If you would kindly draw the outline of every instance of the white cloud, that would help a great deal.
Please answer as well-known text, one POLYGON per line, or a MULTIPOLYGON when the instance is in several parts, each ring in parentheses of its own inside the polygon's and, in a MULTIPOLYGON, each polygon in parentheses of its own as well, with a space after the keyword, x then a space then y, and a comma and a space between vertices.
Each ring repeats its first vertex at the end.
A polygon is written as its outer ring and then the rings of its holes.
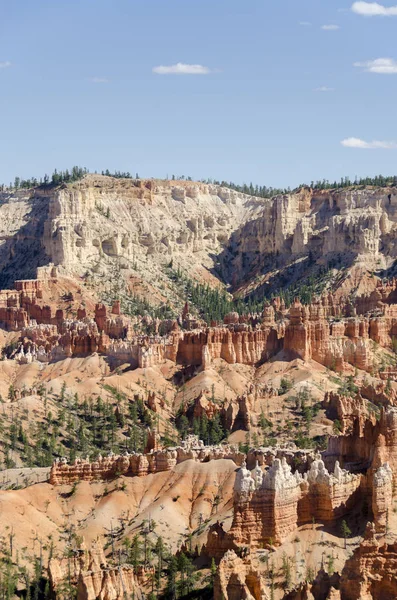
POLYGON ((329 25, 324 25, 320 28, 327 31, 334 31, 339 29, 341 28, 337 25, 333 24, 327 24, 329 25))
POLYGON ((307 21, 301 21, 300 20, 299 25, 304 26, 311 26, 311 23, 307 21))
POLYGON ((381 74, 397 74, 397 61, 393 59, 389 58, 380 58, 376 59, 362 62, 358 62, 354 63, 354 66, 363 68, 366 72, 381 74))
POLYGON ((93 83, 107 83, 110 81, 105 77, 93 77, 89 80, 93 83))
POLYGON ((364 16, 397 16, 397 6, 386 7, 376 2, 355 1, 350 9, 357 14, 364 16))
POLYGON ((324 86, 320 86, 313 91, 318 92, 324 93, 331 92, 335 91, 335 89, 330 87, 324 86))
POLYGON ((207 67, 197 64, 192 64, 176 63, 178 64, 167 66, 162 66, 164 65, 157 66, 152 69, 154 73, 164 75, 174 74, 179 75, 205 75, 211 73, 211 70, 207 67))
POLYGON ((11 62, 7 61, 3 61, 1 62, 0 63, 0 69, 8 68, 11 67, 11 62))
POLYGON ((397 143, 393 141, 379 141, 375 140, 370 142, 368 142, 359 138, 350 137, 345 139, 341 141, 342 146, 349 148, 366 149, 385 149, 389 150, 393 149, 397 149, 397 143))

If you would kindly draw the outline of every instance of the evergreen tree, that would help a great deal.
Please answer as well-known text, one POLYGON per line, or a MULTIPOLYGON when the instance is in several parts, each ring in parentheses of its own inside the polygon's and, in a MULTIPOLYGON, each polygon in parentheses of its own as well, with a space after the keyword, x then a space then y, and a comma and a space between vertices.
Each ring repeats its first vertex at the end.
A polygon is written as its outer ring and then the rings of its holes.
POLYGON ((352 533, 350 529, 347 524, 346 520, 343 520, 341 524, 341 533, 344 539, 344 544, 345 550, 347 547, 347 539, 351 534, 352 533))

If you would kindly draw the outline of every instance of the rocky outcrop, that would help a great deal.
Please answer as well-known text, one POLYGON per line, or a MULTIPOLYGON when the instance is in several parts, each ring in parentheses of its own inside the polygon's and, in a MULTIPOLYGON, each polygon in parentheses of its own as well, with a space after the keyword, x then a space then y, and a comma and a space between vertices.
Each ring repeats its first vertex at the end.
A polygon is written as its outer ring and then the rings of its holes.
POLYGON ((378 533, 386 533, 388 525, 389 514, 392 510, 393 500, 393 473, 388 463, 386 463, 377 469, 373 474, 372 495, 372 508, 375 526, 378 533))
POLYGON ((57 598, 68 598, 69 587, 77 589, 77 600, 84 600, 123 600, 127 595, 138 600, 143 600, 144 595, 138 584, 131 565, 112 566, 108 564, 101 545, 98 541, 93 543, 91 548, 87 550, 83 541, 74 551, 70 550, 73 558, 52 558, 49 563, 49 576, 51 588, 57 598))
MULTIPOLYGON (((397 217, 397 197, 395 189, 379 189, 375 188, 359 189, 327 190, 322 191, 303 188, 297 192, 280 196, 264 201, 260 213, 240 227, 233 236, 231 242, 232 248, 238 248, 238 252, 229 263, 226 271, 230 279, 244 280, 246 273, 254 271, 265 272, 276 266, 285 267, 304 257, 302 269, 307 268, 307 262, 318 256, 326 260, 341 254, 351 264, 355 259, 366 263, 367 268, 375 267, 378 260, 385 268, 393 261, 388 258, 397 256, 394 241, 397 217)), ((299 268, 294 271, 299 275, 299 268)))
POLYGON ((152 473, 157 473, 170 470, 178 464, 187 460, 194 460, 200 462, 205 462, 212 460, 229 459, 240 465, 244 457, 235 447, 225 444, 218 446, 206 446, 195 436, 189 436, 181 446, 164 450, 160 449, 153 449, 147 454, 136 454, 112 455, 105 457, 100 456, 97 461, 91 461, 78 458, 70 465, 65 459, 55 461, 51 468, 49 481, 53 485, 69 484, 80 481, 99 481, 112 479, 122 475, 138 477, 142 477, 152 473))
POLYGON ((321 523, 333 523, 338 519, 345 516, 353 506, 357 504, 357 498, 362 482, 362 477, 348 472, 340 467, 337 461, 333 473, 329 473, 325 467, 323 460, 319 459, 313 462, 307 476, 307 494, 303 501, 299 511, 301 522, 307 522, 311 519, 321 523), (309 515, 307 515, 307 509, 309 509, 309 515))
POLYGON ((265 581, 262 575, 254 568, 248 559, 244 560, 238 557, 234 550, 229 550, 225 555, 220 562, 214 584, 214 600, 264 600, 268 599, 265 581))
POLYGON ((345 436, 352 435, 357 425, 361 430, 364 423, 370 421, 374 426, 376 423, 376 415, 372 406, 372 411, 368 402, 363 398, 359 391, 354 395, 347 396, 334 392, 327 392, 324 398, 323 405, 326 410, 326 416, 334 421, 338 421, 341 433, 345 436))
POLYGON ((272 466, 265 474, 257 464, 253 474, 243 466, 237 474, 234 489, 234 514, 232 526, 229 533, 231 541, 237 545, 257 546, 266 543, 280 544, 297 529, 298 525, 313 520, 324 522, 333 521, 347 513, 349 505, 354 504, 354 494, 360 486, 361 479, 344 471, 337 465, 334 474, 329 474, 321 460, 314 461, 308 473, 303 477, 298 472, 292 473, 291 468, 284 459, 275 459, 272 466))
POLYGON ((364 480, 362 476, 349 473, 336 465, 332 474, 327 471, 323 461, 319 458, 313 461, 309 470, 302 476, 297 470, 294 474, 285 459, 276 458, 266 472, 257 464, 252 473, 246 468, 245 462, 237 473, 234 487, 233 516, 232 526, 227 534, 218 526, 211 527, 206 548, 209 555, 219 558, 220 551, 242 547, 261 547, 265 544, 280 544, 297 530, 299 525, 314 521, 324 523, 335 523, 339 518, 344 517, 356 502, 356 497, 364 480))
POLYGON ((268 329, 250 331, 248 327, 246 331, 236 331, 234 325, 215 328, 211 328, 198 332, 189 332, 181 335, 178 341, 177 362, 181 364, 201 365, 204 351, 206 355, 206 361, 221 358, 231 364, 239 363, 255 365, 268 359, 282 349, 282 327, 266 328, 268 329))
POLYGON ((284 349, 289 356, 308 360, 312 359, 327 367, 343 372, 348 365, 367 371, 373 369, 376 363, 371 340, 386 348, 391 348, 391 333, 397 325, 397 321, 394 317, 389 319, 385 315, 371 318, 362 316, 349 317, 350 306, 342 302, 337 320, 330 319, 327 296, 308 306, 303 306, 297 299, 289 310, 289 322, 285 330, 284 349))
POLYGON ((364 539, 360 545, 354 552, 352 557, 348 559, 342 572, 340 587, 340 600, 391 600, 397 597, 397 543, 389 544, 385 541, 381 542, 376 539, 374 524, 368 523, 364 539))
POLYGON ((334 436, 330 438, 327 450, 324 454, 324 458, 327 464, 331 464, 337 459, 342 466, 347 466, 355 470, 367 471, 372 475, 380 467, 388 462, 393 474, 393 482, 395 482, 397 474, 397 409, 393 407, 381 408, 379 418, 371 414, 368 418, 365 413, 358 412, 346 434, 341 436, 334 436))

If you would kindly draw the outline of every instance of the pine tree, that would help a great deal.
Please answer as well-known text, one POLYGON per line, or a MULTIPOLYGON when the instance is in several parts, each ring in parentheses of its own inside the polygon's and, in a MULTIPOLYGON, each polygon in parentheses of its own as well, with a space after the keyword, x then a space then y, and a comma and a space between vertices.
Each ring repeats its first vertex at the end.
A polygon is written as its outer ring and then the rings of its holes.
POLYGON ((132 542, 130 550, 130 557, 131 563, 134 567, 134 569, 137 569, 141 564, 142 548, 140 540, 138 535, 135 535, 132 542))
POLYGON ((177 560, 175 556, 171 556, 168 566, 167 571, 167 584, 166 589, 169 596, 171 600, 175 600, 176 598, 177 587, 176 582, 176 577, 178 570, 178 564, 177 560))
POLYGON ((347 547, 347 536, 348 538, 351 534, 352 533, 345 520, 343 520, 341 524, 341 532, 344 539, 344 544, 345 550, 347 547))
POLYGON ((211 585, 213 589, 215 581, 215 580, 217 573, 217 566, 213 557, 211 563, 210 571, 211 585))

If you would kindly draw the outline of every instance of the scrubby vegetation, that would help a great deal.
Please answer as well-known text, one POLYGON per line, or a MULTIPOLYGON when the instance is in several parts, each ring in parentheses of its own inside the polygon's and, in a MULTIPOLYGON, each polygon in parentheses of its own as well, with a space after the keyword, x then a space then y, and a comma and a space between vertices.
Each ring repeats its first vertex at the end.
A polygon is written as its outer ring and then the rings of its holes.
MULTIPOLYGON (((202 183, 217 185, 224 187, 249 195, 261 198, 271 198, 277 195, 290 193, 306 187, 316 190, 322 190, 341 189, 351 187, 373 186, 380 187, 390 187, 397 186, 397 175, 386 176, 377 175, 373 177, 351 178, 347 176, 343 177, 338 181, 320 180, 300 184, 293 189, 289 187, 283 188, 247 183, 238 184, 230 181, 211 179, 200 179, 202 183)), ((90 172, 86 167, 74 166, 70 169, 60 170, 55 169, 50 178, 47 174, 41 177, 22 178, 18 176, 7 186, 11 189, 25 189, 45 185, 57 185, 61 183, 69 183, 80 179, 90 172)), ((133 179, 140 180, 138 172, 133 175, 130 171, 108 170, 101 170, 101 175, 114 178, 133 179)), ((191 176, 173 174, 169 179, 167 175, 166 180, 177 181, 177 180, 194 181, 191 176)), ((6 185, 2 184, 0 188, 4 189, 6 185)))
MULTIPOLYGON (((46 174, 38 179, 35 177, 25 179, 20 177, 15 177, 14 182, 9 184, 9 188, 14 190, 23 189, 27 189, 42 186, 58 185, 62 183, 69 183, 80 180, 89 172, 85 167, 73 166, 70 170, 60 171, 54 170, 51 177, 46 174)), ((0 189, 4 190, 6 186, 2 184, 0 189)))
MULTIPOLYGON (((348 176, 342 178, 338 181, 334 180, 333 182, 325 179, 309 182, 311 184, 303 183, 292 190, 294 193, 302 188, 310 188, 314 190, 322 190, 341 189, 351 187, 369 186, 384 187, 397 186, 397 176, 388 176, 378 175, 373 177, 366 177, 350 179, 348 176)), ((207 182, 217 184, 237 191, 249 195, 265 198, 270 198, 276 195, 285 194, 291 192, 291 188, 275 188, 264 185, 253 185, 251 181, 249 185, 245 183, 241 184, 236 184, 231 182, 212 180, 207 180, 207 182)))
MULTIPOLYGON (((98 396, 80 399, 77 394, 71 395, 64 384, 60 394, 49 394, 43 389, 38 391, 41 395, 44 408, 44 418, 31 423, 25 410, 12 411, 10 423, 1 416, 0 425, 3 439, 4 467, 11 468, 15 466, 12 456, 17 454, 24 465, 31 467, 41 467, 50 466, 56 457, 66 457, 72 461, 78 456, 95 458, 101 453, 131 451, 142 452, 146 444, 148 427, 155 426, 158 417, 145 406, 144 398, 136 395, 130 398, 105 383, 103 397, 98 396)), ((172 439, 172 433, 167 436, 172 439)))

